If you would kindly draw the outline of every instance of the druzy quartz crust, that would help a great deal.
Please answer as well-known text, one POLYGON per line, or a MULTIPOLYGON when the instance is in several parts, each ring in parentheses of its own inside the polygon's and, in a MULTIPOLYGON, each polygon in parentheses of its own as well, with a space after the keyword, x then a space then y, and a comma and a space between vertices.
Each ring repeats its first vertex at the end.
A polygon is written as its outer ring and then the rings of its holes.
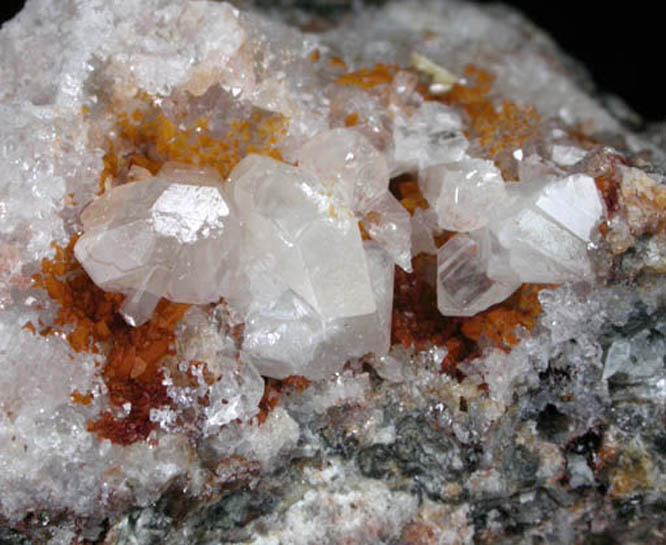
POLYGON ((250 2, 172 1, 28 0, 23 12, 0 29, 0 502, 0 543, 308 543, 343 544, 593 543, 613 535, 626 542, 661 543, 666 461, 666 284, 666 158, 656 139, 632 132, 597 103, 550 39, 509 8, 420 0, 350 8, 338 16, 325 11, 265 10, 250 2))

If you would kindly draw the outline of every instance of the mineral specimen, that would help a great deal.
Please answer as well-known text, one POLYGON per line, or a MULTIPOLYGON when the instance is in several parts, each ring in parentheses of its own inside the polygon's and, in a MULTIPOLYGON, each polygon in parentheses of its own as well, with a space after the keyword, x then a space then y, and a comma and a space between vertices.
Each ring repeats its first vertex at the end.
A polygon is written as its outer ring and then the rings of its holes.
POLYGON ((658 140, 630 132, 583 90, 590 87, 544 34, 506 7, 423 0, 324 11, 262 10, 259 3, 159 0, 28 0, 24 10, 0 30, 0 532, 1 543, 327 543, 597 543, 609 537, 624 542, 659 543, 664 533, 663 494, 666 489, 666 288, 666 160, 658 140))

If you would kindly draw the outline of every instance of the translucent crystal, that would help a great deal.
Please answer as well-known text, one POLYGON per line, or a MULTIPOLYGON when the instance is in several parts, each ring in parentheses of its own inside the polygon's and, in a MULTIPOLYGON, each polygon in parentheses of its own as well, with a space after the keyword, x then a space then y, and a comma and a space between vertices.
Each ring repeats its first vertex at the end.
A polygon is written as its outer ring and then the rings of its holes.
POLYGON ((248 420, 258 412, 258 406, 264 392, 264 381, 256 369, 249 363, 238 362, 234 359, 226 358, 228 360, 220 365, 224 371, 219 378, 210 388, 208 392, 209 403, 204 412, 206 419, 202 430, 205 436, 219 431, 219 427, 237 419, 248 420))
POLYGON ((587 152, 584 150, 576 147, 556 144, 552 148, 552 160, 560 165, 569 166, 576 164, 586 156, 587 152))
POLYGON ((390 341, 390 329, 393 294, 393 265, 387 254, 376 245, 367 242, 366 249, 376 311, 368 314, 343 318, 325 319, 301 297, 292 290, 285 291, 272 305, 253 308, 245 321, 243 356, 246 361, 252 362, 263 375, 276 378, 298 375, 311 379, 324 378, 339 370, 348 358, 369 353, 384 354, 388 352, 390 341))
POLYGON ((298 156, 299 166, 317 176, 323 184, 341 195, 352 210, 358 213, 366 213, 369 209, 369 205, 388 190, 389 173, 385 158, 365 137, 356 131, 340 128, 321 133, 308 141, 300 150, 298 156))
POLYGON ((404 172, 422 169, 432 165, 458 161, 463 158, 468 143, 461 130, 462 125, 459 116, 444 104, 432 101, 423 103, 409 118, 397 117, 394 122, 394 143, 395 147, 391 171, 394 175, 404 172))
POLYGON ((597 189, 594 179, 587 175, 577 174, 561 180, 547 184, 537 198, 535 204, 537 208, 547 214, 584 242, 590 242, 590 237, 592 230, 600 220, 604 210, 602 201, 597 189))
MULTIPOLYGON (((230 175, 230 182, 245 231, 243 255, 249 276, 256 279, 249 288, 252 293, 264 291, 264 279, 273 275, 326 319, 367 314, 374 312, 376 308, 357 221, 346 203, 334 194, 312 173, 266 157, 249 155, 239 163, 230 175)), ((275 286, 274 291, 280 292, 280 286, 275 286)))
POLYGON ((395 263, 408 272, 412 270, 411 262, 412 252, 411 246, 412 224, 410 214, 391 193, 387 191, 369 205, 371 211, 363 218, 363 224, 371 238, 387 251, 395 263))
MULTIPOLYGON (((508 262, 511 270, 524 282, 539 282, 548 283, 589 278, 592 274, 591 265, 587 255, 587 246, 590 240, 592 230, 603 214, 603 206, 593 179, 584 175, 574 175, 563 179, 540 184, 536 182, 512 184, 510 197, 496 212, 489 225, 491 231, 503 247, 509 251, 508 262)), ((501 279, 501 274, 492 272, 493 277, 501 279)))
POLYGON ((664 356, 666 352, 666 343, 662 336, 651 334, 649 330, 643 330, 631 338, 616 340, 610 347, 607 354, 602 378, 607 379, 617 374, 623 374, 630 379, 638 380, 656 376, 664 369, 664 356))
POLYGON ((437 254, 437 247, 434 240, 434 232, 439 230, 437 215, 432 208, 422 209, 417 207, 411 218, 412 234, 411 242, 412 250, 412 255, 415 256, 420 253, 437 254))
POLYGON ((90 204, 81 215, 84 232, 75 246, 75 255, 96 284, 106 290, 125 293, 128 297, 123 308, 126 319, 135 326, 147 320, 161 296, 173 301, 201 304, 217 300, 225 291, 228 281, 228 270, 234 258, 240 232, 239 221, 228 199, 224 196, 218 176, 212 171, 191 169, 183 167, 148 180, 128 183, 114 188, 90 204))
POLYGON ((492 162, 479 159, 466 159, 455 163, 443 164, 429 167, 425 171, 421 181, 424 196, 437 213, 440 227, 455 231, 471 231, 481 228, 488 222, 489 214, 496 205, 506 198, 505 185, 500 172, 492 162))
POLYGON ((493 243, 491 236, 486 230, 470 234, 457 234, 441 247, 437 254, 437 301, 439 310, 443 315, 464 316, 471 316, 505 299, 519 287, 521 283, 517 276, 496 280, 490 277, 487 271, 493 243))
POLYGON ((314 174, 333 192, 340 195, 349 208, 360 216, 369 235, 390 253, 396 263, 406 270, 411 270, 411 251, 410 247, 411 229, 409 214, 403 206, 388 192, 389 172, 384 155, 378 151, 366 137, 355 131, 341 128, 324 132, 309 140, 300 150, 298 156, 300 167, 314 174))
POLYGON ((493 229, 500 243, 511 251, 509 259, 511 269, 517 274, 523 282, 550 283, 581 279, 591 275, 591 268, 587 255, 587 245, 551 219, 530 209, 524 209, 514 216, 506 219, 497 227, 493 229))

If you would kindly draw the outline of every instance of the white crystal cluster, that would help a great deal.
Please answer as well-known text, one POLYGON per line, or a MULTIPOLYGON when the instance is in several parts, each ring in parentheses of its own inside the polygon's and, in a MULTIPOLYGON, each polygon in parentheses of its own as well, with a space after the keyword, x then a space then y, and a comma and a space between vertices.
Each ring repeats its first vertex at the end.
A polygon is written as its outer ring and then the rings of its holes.
MULTIPOLYGON (((395 153, 394 157, 395 173, 417 170, 422 191, 434 213, 429 220, 422 213, 412 221, 420 251, 434 252, 434 245, 428 241, 435 217, 439 228, 459 233, 436 251, 438 260, 437 281, 438 308, 443 315, 471 316, 505 299, 523 283, 553 283, 592 278, 592 270, 586 251, 593 238, 593 230, 604 215, 603 204, 593 178, 585 174, 557 175, 550 173, 537 156, 519 171, 522 175, 520 181, 505 183, 500 171, 492 161, 471 157, 466 152, 468 143, 461 131, 461 120, 449 107, 438 103, 424 103, 407 119, 399 119, 394 126, 395 153)), ((516 150, 515 159, 522 162, 523 150, 516 150)))
POLYGON ((105 289, 127 294, 122 310, 129 324, 138 325, 148 320, 160 297, 193 304, 213 303, 223 297, 234 305, 246 324, 243 354, 264 375, 279 378, 296 375, 322 379, 338 370, 349 358, 371 352, 386 353, 389 347, 394 261, 411 268, 409 214, 388 191, 389 173, 386 159, 362 134, 345 129, 337 129, 319 134, 299 150, 299 167, 251 153, 236 166, 225 184, 214 172, 167 162, 156 176, 116 186, 86 207, 81 216, 84 233, 75 245, 75 254, 96 284, 105 289), (363 243, 359 226, 360 218, 371 218, 370 229, 376 241, 363 243))
MULTIPOLYGON (((523 283, 555 283, 591 279, 593 274, 587 252, 593 236, 593 230, 603 216, 603 205, 593 178, 586 175, 573 175, 565 178, 548 181, 515 182, 500 192, 493 203, 488 203, 482 187, 476 193, 476 198, 487 203, 489 209, 481 223, 486 225, 473 231, 456 235, 438 250, 438 307, 443 314, 456 315, 472 315, 504 299, 523 283)), ((467 192, 469 184, 481 185, 493 176, 486 175, 481 183, 475 181, 474 170, 470 170, 470 178, 464 178, 454 192, 467 192)))
POLYGON ((139 325, 148 320, 161 296, 173 301, 203 304, 218 299, 229 283, 230 264, 236 260, 240 232, 238 218, 222 191, 221 183, 214 170, 202 170, 167 164, 157 178, 129 183, 115 188, 91 203, 80 216, 85 233, 75 245, 75 254, 96 284, 106 290, 127 294, 122 311, 130 325, 139 325))

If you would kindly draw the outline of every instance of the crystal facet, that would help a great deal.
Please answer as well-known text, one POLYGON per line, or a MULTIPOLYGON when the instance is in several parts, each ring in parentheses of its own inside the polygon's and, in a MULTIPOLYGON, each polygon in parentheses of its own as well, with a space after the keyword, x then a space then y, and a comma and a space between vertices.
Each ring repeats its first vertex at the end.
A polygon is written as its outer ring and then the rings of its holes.
POLYGON ((396 118, 394 128, 394 138, 395 148, 392 167, 392 174, 397 174, 409 171, 422 169, 433 165, 461 161, 468 146, 468 142, 461 131, 462 124, 459 116, 451 109, 445 105, 438 102, 425 102, 408 118, 400 117, 396 118))
POLYGON ((367 314, 376 310, 358 225, 347 205, 328 190, 314 174, 272 159, 256 155, 250 155, 241 161, 231 174, 230 182, 245 232, 243 259, 250 276, 255 271, 264 271, 250 286, 250 291, 261 292, 264 288, 258 285, 266 275, 278 278, 285 286, 280 291, 290 288, 326 319, 367 314))
POLYGON ((362 315, 325 319, 301 297, 292 290, 287 290, 270 305, 253 308, 247 317, 244 334, 243 357, 254 364, 263 375, 276 378, 298 375, 311 379, 324 378, 339 370, 348 358, 369 353, 384 354, 388 352, 390 341, 391 312, 393 297, 393 265, 384 250, 371 243, 366 243, 365 248, 372 285, 376 311, 362 315))
POLYGON ((95 283, 106 290, 128 294, 123 311, 128 321, 136 326, 147 320, 161 296, 173 301, 202 304, 214 301, 224 294, 229 282, 228 269, 235 258, 240 232, 239 220, 228 198, 224 195, 221 182, 215 172, 182 167, 143 181, 132 182, 113 188, 90 204, 81 215, 84 232, 75 246, 75 254, 95 283))
POLYGON ((505 299, 519 287, 521 283, 517 276, 496 280, 488 275, 488 262, 491 257, 492 243, 490 234, 483 230, 472 234, 460 233, 453 237, 438 250, 437 257, 437 301, 439 310, 443 315, 458 316, 471 316, 505 299))
POLYGON ((503 247, 509 251, 509 263, 512 270, 524 282, 536 282, 551 283, 588 278, 593 274, 587 252, 587 246, 591 239, 591 231, 603 215, 603 206, 593 179, 583 175, 573 175, 567 178, 540 184, 536 182, 521 182, 513 185, 510 197, 489 223, 489 228, 503 247))
POLYGON ((505 199, 506 195, 504 184, 501 174, 491 161, 476 159, 466 159, 455 163, 443 164, 429 167, 425 171, 422 184, 424 196, 437 213, 440 227, 444 229, 456 231, 471 231, 481 228, 487 223, 489 214, 496 205, 505 199))

